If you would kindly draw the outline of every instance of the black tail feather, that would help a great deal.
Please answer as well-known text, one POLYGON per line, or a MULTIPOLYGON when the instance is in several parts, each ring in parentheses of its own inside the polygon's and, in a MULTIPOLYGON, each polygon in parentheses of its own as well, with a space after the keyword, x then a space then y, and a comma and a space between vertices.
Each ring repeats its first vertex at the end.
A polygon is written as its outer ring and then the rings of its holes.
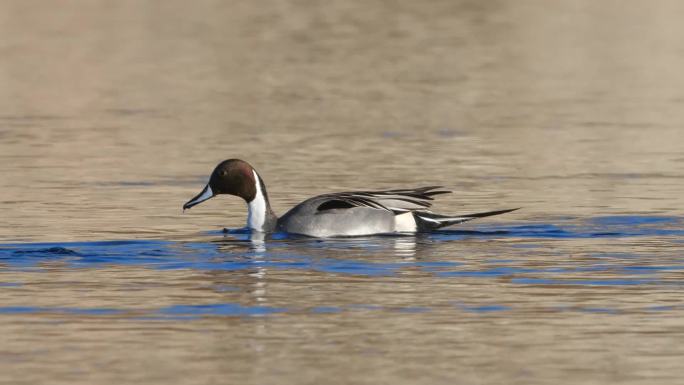
POLYGON ((506 213, 518 210, 521 208, 519 206, 518 208, 501 210, 485 212, 477 213, 472 214, 462 215, 464 217, 479 218, 497 215, 506 213))
POLYGON ((514 211, 521 208, 515 208, 513 209, 509 209, 492 211, 454 216, 448 216, 436 214, 428 212, 414 212, 414 215, 419 231, 429 231, 448 226, 469 221, 474 219, 497 215, 514 211))

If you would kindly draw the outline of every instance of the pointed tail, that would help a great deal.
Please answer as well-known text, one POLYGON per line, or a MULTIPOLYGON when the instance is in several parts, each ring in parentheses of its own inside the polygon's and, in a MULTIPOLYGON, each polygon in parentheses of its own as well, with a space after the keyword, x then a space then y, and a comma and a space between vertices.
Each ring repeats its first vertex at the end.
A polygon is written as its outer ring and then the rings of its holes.
POLYGON ((448 226, 469 221, 474 219, 508 213, 519 209, 521 208, 510 209, 484 212, 455 216, 447 216, 426 212, 414 212, 419 231, 429 231, 448 226))

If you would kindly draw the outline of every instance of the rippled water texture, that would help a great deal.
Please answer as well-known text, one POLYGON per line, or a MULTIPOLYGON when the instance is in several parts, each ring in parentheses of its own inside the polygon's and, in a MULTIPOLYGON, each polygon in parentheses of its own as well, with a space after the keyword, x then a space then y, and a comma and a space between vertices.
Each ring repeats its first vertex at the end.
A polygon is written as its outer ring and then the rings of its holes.
POLYGON ((15 384, 578 384, 678 384, 684 376, 684 146, 684 3, 676 1, 312 1, 71 1, 58 3, 5 0, 0 7, 0 383, 15 384), (240 200, 221 196, 182 214, 181 205, 201 190, 214 164, 230 156, 249 160, 265 178, 275 211, 281 213, 307 196, 330 191, 444 185, 455 193, 437 200, 436 212, 457 213, 523 207, 520 211, 418 236, 317 239, 278 234, 263 238, 244 232, 246 209, 240 200))

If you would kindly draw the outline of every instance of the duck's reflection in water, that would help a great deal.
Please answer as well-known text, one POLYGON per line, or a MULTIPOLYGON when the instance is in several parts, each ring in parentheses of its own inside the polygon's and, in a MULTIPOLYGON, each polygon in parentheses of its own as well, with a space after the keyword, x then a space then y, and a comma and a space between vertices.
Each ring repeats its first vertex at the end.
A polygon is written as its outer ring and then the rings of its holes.
POLYGON ((392 242, 394 253, 397 257, 400 257, 406 261, 412 261, 416 260, 416 250, 417 244, 415 236, 402 236, 392 238, 392 242))
POLYGON ((265 241, 266 237, 266 234, 261 232, 251 232, 249 235, 249 239, 250 245, 249 249, 255 253, 260 254, 266 252, 266 245, 265 241))
POLYGON ((260 232, 251 232, 249 239, 250 245, 248 249, 254 253, 251 259, 254 265, 254 270, 248 275, 254 279, 253 287, 251 291, 251 294, 257 304, 261 305, 266 303, 267 291, 267 282, 266 277, 267 273, 267 269, 264 265, 264 254, 266 251, 265 234, 260 232))
POLYGON ((264 261, 273 262, 271 258, 278 259, 278 255, 297 256, 304 258, 350 258, 357 259, 363 256, 363 251, 367 251, 376 258, 399 258, 403 260, 415 260, 417 253, 422 253, 429 243, 421 242, 421 235, 400 235, 363 237, 313 238, 282 233, 267 234, 258 232, 241 231, 227 234, 221 239, 213 241, 220 253, 231 254, 243 259, 247 259, 256 264, 263 263, 264 261))

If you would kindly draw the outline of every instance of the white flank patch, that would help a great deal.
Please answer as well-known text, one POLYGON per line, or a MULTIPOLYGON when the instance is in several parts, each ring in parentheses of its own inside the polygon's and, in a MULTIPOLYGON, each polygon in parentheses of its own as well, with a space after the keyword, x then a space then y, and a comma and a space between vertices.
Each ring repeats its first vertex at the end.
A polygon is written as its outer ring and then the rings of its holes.
POLYGON ((252 229, 258 231, 263 231, 263 227, 266 219, 266 202, 261 187, 261 183, 257 173, 253 170, 254 177, 256 185, 256 194, 254 199, 248 203, 248 213, 247 226, 252 229))
POLYGON ((414 216, 412 212, 408 212, 403 214, 397 215, 394 217, 395 223, 394 232, 416 232, 416 222, 414 216))

